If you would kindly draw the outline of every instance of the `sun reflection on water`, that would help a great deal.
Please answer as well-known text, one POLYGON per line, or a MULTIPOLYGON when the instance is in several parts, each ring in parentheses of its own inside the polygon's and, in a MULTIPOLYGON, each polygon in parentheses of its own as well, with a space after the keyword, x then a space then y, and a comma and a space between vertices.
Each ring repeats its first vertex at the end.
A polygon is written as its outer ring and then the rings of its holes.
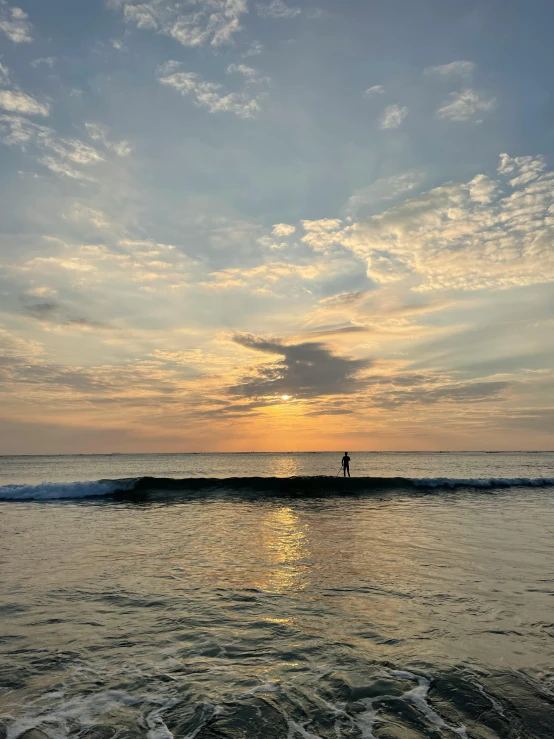
POLYGON ((269 593, 280 594, 290 590, 303 590, 307 585, 307 579, 310 570, 307 560, 309 554, 307 546, 308 525, 301 522, 297 513, 287 506, 281 506, 268 512, 262 522, 262 541, 268 567, 266 576, 257 583, 257 587, 269 593))
POLYGON ((289 455, 284 455, 267 459, 267 464, 266 473, 276 477, 291 477, 300 474, 300 469, 298 460, 295 456, 289 455))

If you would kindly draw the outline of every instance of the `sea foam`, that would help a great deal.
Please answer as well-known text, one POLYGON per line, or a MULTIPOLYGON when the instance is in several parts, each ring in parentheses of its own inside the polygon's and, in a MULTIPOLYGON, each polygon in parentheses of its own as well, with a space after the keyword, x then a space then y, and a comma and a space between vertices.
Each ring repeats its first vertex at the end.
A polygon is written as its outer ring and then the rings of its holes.
POLYGON ((120 489, 123 481, 111 480, 101 480, 97 481, 69 482, 44 482, 36 485, 26 484, 15 484, 0 486, 0 500, 8 500, 17 501, 34 500, 75 499, 109 495, 120 489))

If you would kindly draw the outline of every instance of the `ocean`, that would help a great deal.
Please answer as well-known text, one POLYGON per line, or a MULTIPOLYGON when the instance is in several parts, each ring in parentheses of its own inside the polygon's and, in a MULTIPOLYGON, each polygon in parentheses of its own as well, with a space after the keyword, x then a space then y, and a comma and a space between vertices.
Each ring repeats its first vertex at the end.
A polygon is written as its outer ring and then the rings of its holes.
POLYGON ((343 451, 334 453, 27 456, 0 457, 0 739, 172 739, 341 739, 453 739, 553 739, 554 731, 554 453, 351 453, 351 480, 337 476, 343 451))

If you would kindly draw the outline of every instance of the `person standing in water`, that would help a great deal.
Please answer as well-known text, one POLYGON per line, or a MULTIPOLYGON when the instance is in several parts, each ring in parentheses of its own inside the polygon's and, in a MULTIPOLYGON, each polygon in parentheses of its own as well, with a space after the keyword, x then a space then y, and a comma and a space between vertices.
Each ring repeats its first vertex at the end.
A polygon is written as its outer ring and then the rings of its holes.
POLYGON ((347 451, 345 454, 342 459, 342 462, 343 474, 345 478, 347 473, 348 473, 348 477, 350 477, 350 472, 349 468, 350 458, 347 451))

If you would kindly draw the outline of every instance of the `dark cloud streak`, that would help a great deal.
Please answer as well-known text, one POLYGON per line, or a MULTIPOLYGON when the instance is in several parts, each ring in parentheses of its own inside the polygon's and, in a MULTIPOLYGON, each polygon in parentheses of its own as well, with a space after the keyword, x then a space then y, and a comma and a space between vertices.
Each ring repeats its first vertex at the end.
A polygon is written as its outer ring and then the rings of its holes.
POLYGON ((53 301, 45 301, 24 306, 24 310, 25 314, 41 322, 52 323, 65 326, 72 326, 81 328, 102 329, 102 330, 112 328, 108 324, 89 319, 81 316, 72 316, 67 308, 60 303, 53 301))
POLYGON ((279 361, 263 366, 257 373, 243 378, 240 383, 228 389, 232 395, 253 398, 286 394, 298 398, 314 398, 322 396, 351 394, 360 391, 364 385, 357 375, 374 364, 372 360, 343 357, 334 354, 321 342, 305 342, 297 344, 285 344, 278 340, 267 340, 248 335, 236 335, 233 340, 238 344, 255 351, 281 356, 279 361))
MULTIPOLYGON (((500 400, 503 392, 510 387, 510 383, 499 381, 489 381, 441 385, 433 387, 418 386, 418 380, 412 388, 399 390, 395 388, 390 391, 374 396, 373 401, 376 406, 387 408, 391 408, 412 403, 427 405, 444 402, 449 402, 463 404, 496 400, 500 400)), ((395 379, 391 378, 391 385, 395 379)))

